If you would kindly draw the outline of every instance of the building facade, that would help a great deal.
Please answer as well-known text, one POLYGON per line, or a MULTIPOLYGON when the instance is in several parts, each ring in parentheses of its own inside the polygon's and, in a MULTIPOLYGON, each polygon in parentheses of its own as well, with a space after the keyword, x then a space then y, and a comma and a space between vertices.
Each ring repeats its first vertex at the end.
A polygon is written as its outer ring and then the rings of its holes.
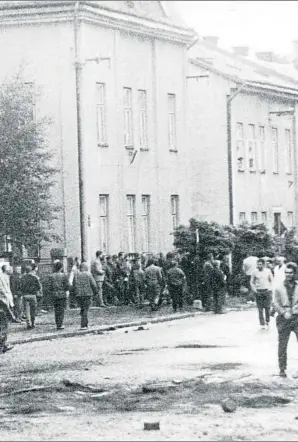
MULTIPOLYGON (((1 82, 12 75, 22 66, 24 81, 33 83, 36 91, 36 112, 52 119, 49 137, 49 146, 55 153, 56 165, 61 169, 53 196, 63 209, 56 227, 69 256, 80 256, 82 250, 84 259, 89 260, 99 248, 107 253, 126 252, 155 252, 170 250, 173 242, 172 231, 181 222, 186 222, 191 217, 188 155, 186 140, 186 88, 187 48, 194 37, 194 32, 170 16, 161 3, 156 1, 128 2, 121 1, 39 2, 15 2, 3 2, 0 9, 0 51, 2 55, 1 82)), ((51 244, 44 246, 42 254, 47 255, 51 247, 60 245, 51 244)))
POLYGON ((204 42, 199 42, 191 49, 188 76, 188 130, 193 169, 192 174, 193 187, 192 211, 195 218, 229 224, 238 224, 244 221, 251 223, 263 223, 278 234, 282 233, 284 227, 298 226, 297 207, 297 194, 296 111, 298 96, 298 85, 296 80, 284 76, 273 70, 236 56, 204 42))

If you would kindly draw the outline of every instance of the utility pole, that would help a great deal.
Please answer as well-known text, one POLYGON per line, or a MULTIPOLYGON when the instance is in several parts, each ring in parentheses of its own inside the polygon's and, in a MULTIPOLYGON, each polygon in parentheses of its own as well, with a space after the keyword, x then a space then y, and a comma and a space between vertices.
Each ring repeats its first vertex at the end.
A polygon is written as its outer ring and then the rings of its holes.
POLYGON ((87 232, 86 211, 85 190, 84 171, 83 150, 82 127, 82 102, 81 98, 82 82, 82 64, 80 59, 79 40, 79 35, 80 29, 78 17, 78 12, 80 4, 78 0, 75 4, 74 19, 74 38, 75 60, 75 73, 76 95, 77 119, 77 133, 78 155, 79 192, 80 223, 81 245, 81 260, 85 262, 88 258, 87 253, 87 232))

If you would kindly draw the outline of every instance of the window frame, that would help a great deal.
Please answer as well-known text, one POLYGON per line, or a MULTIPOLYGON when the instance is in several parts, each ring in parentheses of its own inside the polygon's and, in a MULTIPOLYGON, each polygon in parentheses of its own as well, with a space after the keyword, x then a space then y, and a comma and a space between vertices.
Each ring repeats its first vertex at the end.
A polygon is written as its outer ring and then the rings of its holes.
POLYGON ((258 212, 256 211, 252 211, 250 215, 251 215, 251 223, 252 225, 256 225, 258 222, 258 212), (255 216, 255 220, 253 219, 255 216))
POLYGON ((123 87, 123 105, 124 127, 124 145, 126 149, 133 149, 134 147, 134 138, 133 115, 133 97, 132 88, 130 87, 123 87), (126 100, 127 96, 130 98, 127 102, 126 100))
POLYGON ((246 222, 246 212, 239 212, 239 222, 240 224, 246 222))
POLYGON ((271 127, 271 137, 272 153, 273 165, 272 169, 274 174, 279 174, 279 143, 278 128, 276 127, 271 127), (276 135, 276 137, 273 137, 274 132, 276 135))
POLYGON ((127 194, 126 197, 126 215, 127 229, 128 253, 134 253, 136 250, 136 195, 134 194, 127 194), (132 209, 131 213, 128 209, 129 209, 132 208, 132 209), (132 225, 132 231, 129 230, 132 225), (132 205, 128 202, 131 201, 132 205), (130 242, 130 238, 131 240, 131 245, 130 242))
POLYGON ((285 136, 286 156, 286 174, 291 175, 293 174, 293 164, 292 166, 293 156, 292 138, 292 134, 291 129, 287 128, 285 130, 285 136), (288 138, 287 136, 288 134, 288 138))
POLYGON ((243 122, 236 122, 236 152, 237 168, 238 172, 244 172, 245 170, 245 147, 244 130, 244 126, 243 122), (242 162, 240 163, 239 161, 241 158, 242 162), (242 156, 238 156, 241 155, 242 153, 242 156))
POLYGON ((171 197, 171 211, 172 225, 174 231, 179 225, 180 223, 180 204, 179 195, 177 194, 172 194, 171 197))
POLYGON ((167 96, 167 105, 168 127, 168 143, 169 151, 172 152, 176 152, 178 151, 177 144, 177 129, 176 125, 177 121, 176 111, 177 107, 176 100, 176 94, 172 93, 168 93, 167 96), (171 102, 172 99, 172 104, 171 102))
POLYGON ((109 195, 107 194, 99 194, 99 238, 100 248, 104 253, 108 253, 109 249, 109 195), (101 201, 104 200, 105 202, 105 212, 103 215, 101 212, 101 201), (106 221, 102 224, 102 219, 106 221), (106 240, 106 242, 104 242, 104 237, 106 240), (102 226, 104 223, 104 229, 102 226), (103 228, 104 230, 104 235, 103 232, 103 228))
POLYGON ((151 196, 148 194, 143 194, 141 197, 141 225, 142 223, 141 230, 141 244, 142 252, 149 253, 150 249, 150 243, 151 221, 151 196), (146 210, 144 210, 144 203, 146 200, 146 210))
POLYGON ((107 120, 106 97, 106 84, 102 82, 96 82, 96 115, 97 137, 97 145, 101 147, 108 147, 107 136, 107 120), (98 93, 98 90, 101 85, 102 89, 102 93, 98 93), (101 133, 102 139, 100 139, 100 131, 101 133), (101 118, 98 118, 100 114, 101 118))
POLYGON ((256 159, 256 136, 255 129, 256 131, 255 124, 248 123, 248 129, 249 135, 247 139, 247 167, 250 172, 256 172, 257 168, 256 159))
POLYGON ((267 172, 266 171, 266 141, 265 126, 259 125, 258 130, 258 169, 262 174, 267 172))

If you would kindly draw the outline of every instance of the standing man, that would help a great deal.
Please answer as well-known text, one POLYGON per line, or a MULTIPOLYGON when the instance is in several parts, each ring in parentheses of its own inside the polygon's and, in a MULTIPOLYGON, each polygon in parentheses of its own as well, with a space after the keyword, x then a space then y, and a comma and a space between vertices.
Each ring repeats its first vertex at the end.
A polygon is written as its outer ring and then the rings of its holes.
POLYGON ((157 260, 150 258, 148 261, 148 265, 145 271, 145 282, 149 300, 150 304, 151 310, 154 311, 158 309, 158 304, 163 283, 163 279, 161 269, 157 265, 157 260))
POLYGON ((10 276, 10 285, 12 296, 13 294, 14 307, 13 311, 17 322, 21 322, 23 311, 23 301, 20 282, 21 274, 21 265, 15 265, 13 268, 13 272, 10 276))
POLYGON ((265 267, 265 259, 261 258, 257 260, 257 269, 252 272, 251 279, 251 288, 253 292, 256 296, 256 301, 258 309, 260 325, 264 329, 269 326, 270 320, 270 314, 272 299, 272 284, 273 278, 272 273, 269 269, 265 267), (264 309, 265 311, 266 327, 263 313, 264 309))
POLYGON ((91 302, 92 295, 96 296, 98 287, 92 275, 89 271, 88 266, 84 261, 80 266, 80 270, 74 280, 74 290, 76 297, 77 302, 80 308, 81 324, 81 330, 87 330, 88 326, 88 313, 91 302))
POLYGON ((103 268, 102 263, 101 257, 103 256, 103 252, 101 251, 97 251, 96 254, 96 259, 92 262, 91 267, 91 273, 96 283, 97 287, 97 303, 99 307, 105 307, 105 305, 103 299, 103 284, 105 276, 105 273, 103 268))
POLYGON ((278 333, 278 358, 280 373, 280 377, 286 377, 287 361, 287 348, 290 335, 292 331, 295 333, 298 341, 298 281, 295 280, 297 269, 297 265, 294 263, 287 263, 285 270, 285 281, 281 282, 275 289, 274 294, 274 307, 278 314, 276 322, 278 333))
POLYGON ((257 266, 258 257, 256 255, 255 249, 253 249, 251 253, 246 253, 246 257, 243 261, 242 268, 243 271, 245 276, 244 281, 244 286, 247 288, 248 292, 251 292, 251 277, 254 271, 256 270, 257 266))
POLYGON ((67 295, 70 287, 68 277, 63 271, 63 265, 61 261, 57 261, 59 262, 55 262, 53 272, 49 278, 49 290, 53 296, 53 300, 55 319, 57 330, 64 330, 64 321, 65 311, 67 303, 67 295))
POLYGON ((175 313, 177 312, 177 308, 182 309, 183 307, 183 295, 184 289, 186 285, 186 276, 182 269, 178 267, 178 262, 173 260, 171 263, 171 269, 170 267, 166 274, 167 280, 167 285, 169 292, 169 294, 172 300, 172 306, 175 313))
POLYGON ((28 330, 35 328, 35 322, 37 303, 37 296, 38 292, 42 291, 42 287, 38 277, 34 273, 32 268, 32 264, 27 264, 25 268, 25 272, 22 276, 20 281, 21 285, 21 291, 23 296, 27 327, 28 330))
POLYGON ((207 254, 207 259, 205 262, 203 266, 203 275, 202 294, 201 299, 202 301, 202 305, 206 312, 211 311, 213 302, 213 278, 214 262, 214 258, 212 253, 207 254))

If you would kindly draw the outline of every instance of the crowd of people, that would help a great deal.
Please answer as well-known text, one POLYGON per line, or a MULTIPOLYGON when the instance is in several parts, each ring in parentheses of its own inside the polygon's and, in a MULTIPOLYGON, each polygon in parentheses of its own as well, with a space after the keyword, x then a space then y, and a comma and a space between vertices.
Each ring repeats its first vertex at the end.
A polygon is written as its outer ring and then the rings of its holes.
MULTIPOLYGON (((80 262, 79 258, 69 260, 69 271, 64 271, 63 262, 58 260, 53 263, 53 272, 47 277, 47 290, 50 295, 54 313, 54 319, 57 330, 64 330, 64 318, 67 307, 80 309, 81 329, 85 331, 88 327, 88 312, 91 305, 103 308, 110 305, 128 305, 141 309, 148 305, 152 311, 156 311, 165 303, 172 306, 173 311, 181 310, 185 302, 192 303, 194 299, 200 299, 204 311, 212 311, 216 314, 225 313, 225 300, 231 286, 231 272, 229 256, 215 257, 210 253, 204 262, 200 261, 200 272, 196 267, 196 257, 192 260, 188 253, 183 254, 180 250, 163 255, 132 254, 128 256, 122 252, 112 256, 107 256, 99 250, 91 262, 90 269, 86 262, 80 262)), ((279 339, 278 348, 280 375, 286 377, 287 359, 287 347, 291 331, 295 332, 298 340, 298 294, 297 265, 291 262, 287 263, 285 258, 281 256, 274 258, 258 256, 252 252, 243 260, 242 271, 242 285, 246 287, 247 298, 256 301, 261 329, 269 329, 270 319, 277 314, 277 326, 279 339)), ((0 307, 5 309, 8 319, 13 322, 21 323, 25 321, 28 330, 35 328, 35 317, 42 312, 43 286, 38 275, 38 265, 33 262, 28 262, 23 266, 15 266, 3 265, 0 275, 0 307)), ((6 351, 10 348, 5 344, 2 351, 6 351)))

